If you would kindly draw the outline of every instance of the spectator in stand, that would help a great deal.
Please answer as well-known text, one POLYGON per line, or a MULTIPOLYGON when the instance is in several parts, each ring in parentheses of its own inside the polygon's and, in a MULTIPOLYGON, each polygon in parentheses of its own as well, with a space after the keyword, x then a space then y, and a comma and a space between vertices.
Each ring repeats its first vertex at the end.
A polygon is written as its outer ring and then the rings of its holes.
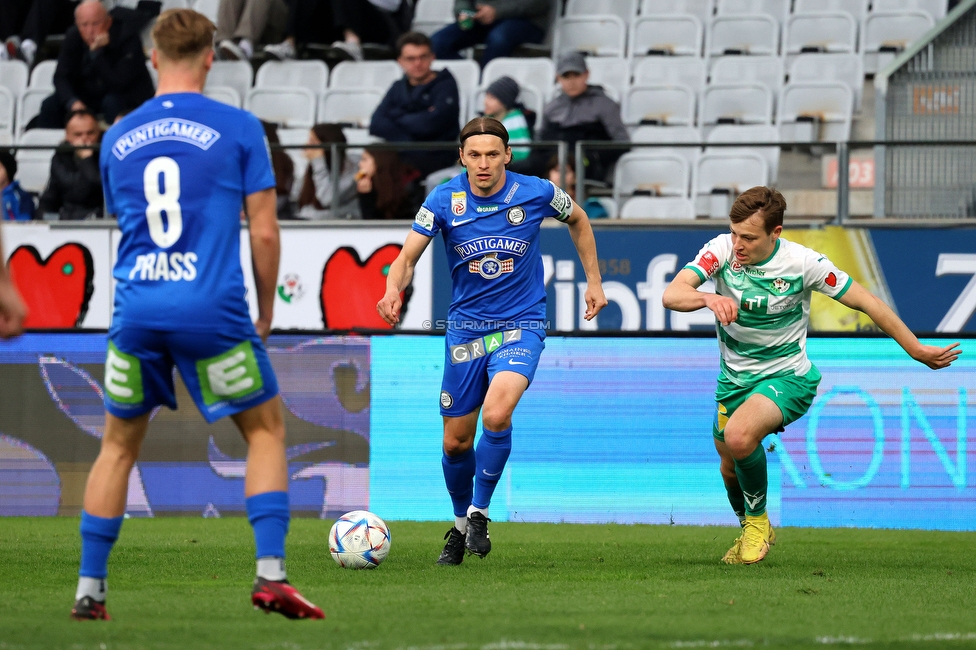
POLYGON ((457 158, 457 140, 459 136, 459 96, 457 83, 448 69, 435 71, 430 68, 434 58, 430 38, 419 32, 408 32, 398 39, 396 48, 397 60, 405 74, 402 78, 394 83, 372 115, 370 133, 391 142, 446 142, 455 143, 451 148, 402 152, 401 158, 425 175, 453 164, 457 158))
POLYGON ((264 51, 268 57, 279 60, 288 60, 296 58, 297 50, 308 43, 330 43, 343 36, 333 28, 334 16, 333 3, 320 0, 286 0, 288 5, 288 20, 286 26, 284 40, 279 43, 265 46, 264 51))
MULTIPOLYGON (((294 219, 290 197, 294 183, 294 163, 290 156, 283 149, 273 148, 270 153, 276 184, 276 206, 278 219, 294 219)), ((281 145, 276 124, 268 122, 261 121, 269 145, 281 145)))
POLYGON ((35 214, 35 207, 33 199, 29 192, 23 189, 15 178, 17 170, 17 163, 13 154, 7 150, 0 150, 0 207, 2 207, 2 215, 0 219, 21 221, 32 220, 35 214))
POLYGON ((337 216, 331 213, 333 193, 331 171, 333 162, 330 148, 320 146, 335 143, 347 143, 340 125, 320 122, 310 129, 308 144, 313 146, 303 151, 309 163, 304 176, 298 200, 299 211, 298 219, 354 219, 360 217, 355 166, 345 152, 341 152, 342 159, 339 180, 339 208, 337 216))
MULTIPOLYGON (((584 55, 579 52, 567 52, 560 56, 557 63, 557 78, 562 91, 544 107, 542 122, 538 136, 540 140, 561 140, 567 142, 572 150, 578 140, 629 141, 629 134, 622 121, 620 105, 608 97, 600 86, 588 84, 589 74, 584 55)), ((598 150, 588 149, 583 163, 587 179, 605 181, 614 163, 626 150, 598 150)))
POLYGON ((99 143, 102 134, 95 116, 86 110, 77 110, 70 113, 65 129, 65 140, 52 159, 48 183, 39 200, 39 210, 43 215, 56 214, 60 220, 80 220, 103 217, 103 195, 98 157, 93 148, 77 149, 72 147, 93 146, 99 143))
POLYGON ((500 121, 507 130, 509 135, 509 143, 512 147, 511 163, 517 163, 528 158, 530 154, 530 149, 524 147, 520 148, 513 145, 531 142, 531 128, 526 115, 526 108, 517 101, 521 89, 516 81, 508 76, 502 76, 492 82, 485 90, 484 103, 484 113, 486 117, 491 117, 500 121))
POLYGON ((107 123, 112 123, 120 111, 134 109, 155 94, 153 82, 145 63, 140 32, 141 22, 131 18, 138 13, 124 7, 114 8, 110 14, 98 0, 84 0, 75 11, 75 24, 66 33, 54 76, 55 94, 44 100, 39 114, 30 126, 45 128, 61 128, 66 124, 65 116, 74 111, 83 110, 95 115, 101 115, 107 123))
POLYGON ((409 6, 404 0, 333 0, 333 10, 336 29, 343 35, 343 40, 334 42, 333 47, 342 51, 353 60, 359 61, 363 60, 362 42, 387 45, 393 48, 398 38, 409 29, 411 14, 409 6))
POLYGON ((461 59, 459 51, 482 43, 486 46, 481 59, 482 67, 496 57, 508 56, 522 43, 542 43, 546 34, 552 2, 548 0, 455 0, 455 13, 457 21, 444 27, 432 35, 433 49, 437 57, 443 59, 461 59))
POLYGON ((4 47, 0 49, 0 60, 10 60, 19 59, 25 61, 29 68, 33 66, 39 46, 43 44, 49 34, 64 33, 72 23, 74 10, 78 4, 78 0, 0 0, 0 39, 4 39, 4 47))
POLYGON ((418 171, 402 163, 396 151, 386 150, 369 147, 363 151, 355 178, 362 218, 371 220, 382 219, 413 219, 423 201, 423 189, 420 184, 418 171))
POLYGON ((218 44, 218 53, 222 59, 237 60, 252 60, 257 45, 279 41, 283 36, 288 20, 288 7, 284 0, 219 0, 215 39, 218 44))

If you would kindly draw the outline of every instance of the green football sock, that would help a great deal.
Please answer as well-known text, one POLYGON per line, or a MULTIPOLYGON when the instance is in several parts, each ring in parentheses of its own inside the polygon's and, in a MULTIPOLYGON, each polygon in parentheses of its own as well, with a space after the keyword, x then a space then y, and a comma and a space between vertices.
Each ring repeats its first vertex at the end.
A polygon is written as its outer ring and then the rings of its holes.
POLYGON ((766 512, 766 504, 768 483, 767 472, 767 462, 765 452, 762 444, 758 444, 755 450, 746 458, 739 460, 735 460, 735 469, 744 498, 746 516, 759 516, 766 512))
POLYGON ((727 492, 728 500, 734 512, 742 525, 745 519, 745 501, 742 489, 740 486, 737 478, 728 479, 723 476, 725 487, 727 492))

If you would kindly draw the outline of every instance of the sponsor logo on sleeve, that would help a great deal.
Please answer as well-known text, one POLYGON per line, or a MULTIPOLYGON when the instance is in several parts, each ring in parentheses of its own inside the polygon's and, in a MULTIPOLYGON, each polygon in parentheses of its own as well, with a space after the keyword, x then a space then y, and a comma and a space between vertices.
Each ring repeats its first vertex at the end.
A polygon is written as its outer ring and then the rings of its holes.
POLYGON ((460 192, 452 192, 451 199, 451 210, 454 215, 459 216, 463 215, 467 209, 466 192, 462 191, 460 192))
POLYGON ((415 218, 415 222, 426 230, 431 231, 433 230, 434 220, 434 213, 425 207, 421 207, 418 212, 415 218))
POLYGON ((707 276, 710 276, 719 270, 720 264, 715 254, 711 251, 707 251, 697 260, 697 265, 704 271, 707 276))

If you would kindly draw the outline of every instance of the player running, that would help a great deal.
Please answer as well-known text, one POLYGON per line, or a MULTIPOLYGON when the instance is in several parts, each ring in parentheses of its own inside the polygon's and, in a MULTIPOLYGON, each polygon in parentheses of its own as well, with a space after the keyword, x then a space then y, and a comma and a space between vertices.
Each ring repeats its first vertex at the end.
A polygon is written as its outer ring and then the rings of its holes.
POLYGON ((304 598, 287 582, 284 565, 285 539, 290 520, 284 423, 277 382, 263 343, 270 329, 279 259, 279 242, 274 178, 262 126, 254 115, 206 98, 201 93, 213 60, 214 25, 202 14, 180 8, 161 13, 153 29, 152 64, 160 71, 157 95, 110 129, 104 137, 100 162, 107 212, 117 215, 121 236, 114 276, 117 282, 105 371, 106 424, 101 449, 88 478, 80 529, 82 540, 80 576, 73 619, 109 619, 105 606, 107 559, 123 522, 128 478, 145 435, 151 411, 159 404, 176 409, 172 371, 174 364, 208 423, 230 415, 248 444, 245 485, 246 508, 256 541, 257 573, 252 594, 253 606, 291 618, 325 618, 321 610, 304 598), (247 210, 258 309, 257 323, 250 322, 239 250, 241 205, 247 210))
POLYGON ((722 364, 716 392, 717 411, 713 427, 714 442, 721 459, 720 469, 730 502, 743 527, 742 533, 722 559, 729 564, 752 564, 763 560, 776 538, 766 513, 767 463, 761 440, 803 416, 811 405, 822 375, 806 356, 805 345, 812 291, 818 291, 851 308, 864 312, 913 358, 934 369, 947 367, 959 356, 958 343, 943 348, 923 345, 888 306, 819 253, 780 237, 786 202, 778 191, 761 186, 751 188, 738 197, 730 211, 731 233, 714 238, 674 278, 662 297, 665 308, 687 312, 706 307, 715 313, 722 364), (696 290, 709 278, 715 282, 715 295, 696 290))
POLYGON ((460 159, 467 172, 436 188, 424 202, 400 253, 389 269, 386 294, 376 308, 389 324, 398 323, 402 293, 411 282, 416 263, 435 235, 443 234, 452 275, 452 298, 448 315, 445 367, 440 402, 444 425, 442 466, 456 521, 445 536, 447 543, 437 562, 443 565, 461 564, 465 551, 483 558, 492 550, 487 528, 489 503, 512 449, 512 414, 536 372, 545 339, 546 294, 538 231, 544 219, 551 216, 567 224, 587 277, 585 319, 592 320, 607 303, 601 284, 594 236, 585 212, 565 192, 546 180, 505 171, 512 156, 507 129, 493 118, 475 118, 460 133, 460 159), (473 446, 480 411, 483 431, 476 450, 473 446))

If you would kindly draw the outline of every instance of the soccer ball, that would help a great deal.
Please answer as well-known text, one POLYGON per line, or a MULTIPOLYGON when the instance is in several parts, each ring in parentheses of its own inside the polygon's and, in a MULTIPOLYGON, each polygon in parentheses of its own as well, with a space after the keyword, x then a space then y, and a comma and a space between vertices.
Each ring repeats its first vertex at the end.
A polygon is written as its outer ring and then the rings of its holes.
POLYGON ((389 529, 383 520, 371 512, 360 510, 347 513, 341 516, 332 527, 329 536, 329 547, 332 557, 340 567, 352 569, 372 569, 379 565, 388 554, 391 543, 391 537, 389 529))

